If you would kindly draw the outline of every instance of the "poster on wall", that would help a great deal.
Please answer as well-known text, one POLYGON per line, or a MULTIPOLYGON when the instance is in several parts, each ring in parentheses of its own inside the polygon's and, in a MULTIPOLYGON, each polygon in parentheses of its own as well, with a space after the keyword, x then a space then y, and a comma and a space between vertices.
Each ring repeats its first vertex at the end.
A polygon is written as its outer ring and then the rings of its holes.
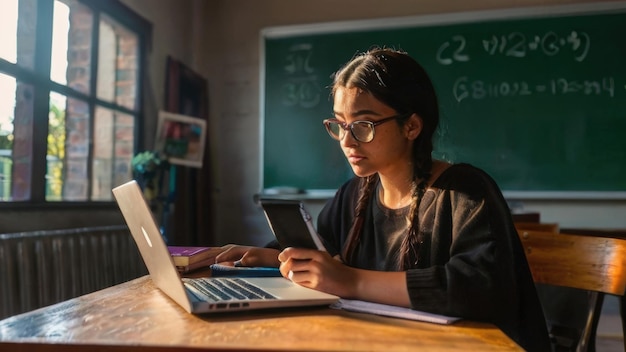
POLYGON ((155 148, 161 153, 167 157, 168 163, 180 165, 201 168, 203 163, 203 155, 205 147, 206 123, 204 119, 161 111, 159 113, 155 148))

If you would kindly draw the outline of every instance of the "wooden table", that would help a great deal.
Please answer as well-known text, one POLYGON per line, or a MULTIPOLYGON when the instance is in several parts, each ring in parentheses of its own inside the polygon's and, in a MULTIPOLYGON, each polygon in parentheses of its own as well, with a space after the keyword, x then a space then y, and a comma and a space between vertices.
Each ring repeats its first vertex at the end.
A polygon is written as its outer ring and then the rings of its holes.
POLYGON ((131 350, 154 351, 229 350, 299 350, 319 351, 334 350, 403 351, 521 351, 520 347, 493 325, 468 321, 461 321, 448 326, 335 310, 324 307, 242 312, 217 315, 196 315, 188 314, 159 290, 148 275, 128 282, 83 296, 0 321, 0 350, 21 351, 127 351, 131 350))

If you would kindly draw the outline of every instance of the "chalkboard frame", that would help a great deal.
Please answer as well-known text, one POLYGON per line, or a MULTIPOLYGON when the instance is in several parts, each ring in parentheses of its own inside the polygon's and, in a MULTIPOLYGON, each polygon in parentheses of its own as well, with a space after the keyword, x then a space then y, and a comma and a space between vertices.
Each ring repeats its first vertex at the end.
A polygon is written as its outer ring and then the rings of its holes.
MULTIPOLYGON (((324 34, 336 34, 358 30, 391 29, 409 27, 425 27, 433 25, 459 24, 493 20, 547 18, 552 16, 573 15, 595 15, 620 12, 626 12, 626 2, 608 2, 517 8, 448 13, 442 14, 429 14, 414 16, 392 17, 361 20, 353 20, 305 24, 269 27, 262 29, 260 33, 260 143, 259 151, 260 169, 259 189, 262 194, 267 191, 264 181, 265 115, 265 106, 266 52, 265 47, 266 39, 286 38, 301 35, 324 34)), ((591 200, 626 200, 626 191, 553 191, 515 190, 511 191, 504 189, 503 194, 508 199, 568 199, 591 200)), ((304 199, 330 198, 334 193, 335 189, 305 189, 296 194, 291 194, 286 196, 304 199)))

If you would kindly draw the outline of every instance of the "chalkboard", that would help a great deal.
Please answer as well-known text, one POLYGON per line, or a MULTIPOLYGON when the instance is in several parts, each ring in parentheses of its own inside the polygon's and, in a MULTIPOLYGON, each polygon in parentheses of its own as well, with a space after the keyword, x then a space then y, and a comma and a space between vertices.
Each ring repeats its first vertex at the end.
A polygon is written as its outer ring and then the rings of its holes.
POLYGON ((289 186, 305 189, 335 189, 353 175, 337 142, 328 137, 321 121, 331 116, 332 104, 329 94, 330 76, 355 54, 374 46, 386 46, 406 51, 420 62, 429 73, 437 90, 441 113, 441 123, 436 136, 434 157, 454 162, 468 162, 487 171, 504 191, 539 192, 591 192, 606 193, 626 191, 626 4, 594 5, 593 9, 578 6, 541 9, 517 10, 340 23, 315 26, 271 28, 262 32, 263 172, 262 188, 289 186))

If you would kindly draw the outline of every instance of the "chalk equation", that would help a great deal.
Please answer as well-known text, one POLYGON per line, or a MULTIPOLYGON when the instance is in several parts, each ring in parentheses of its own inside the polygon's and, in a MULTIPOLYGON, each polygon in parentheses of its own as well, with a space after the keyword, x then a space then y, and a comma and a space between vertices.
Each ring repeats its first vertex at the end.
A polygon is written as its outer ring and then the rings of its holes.
MULTIPOLYGON (((548 31, 544 34, 528 36, 520 32, 512 32, 507 34, 495 35, 481 40, 480 47, 485 54, 492 56, 500 55, 501 56, 522 59, 535 52, 549 57, 559 55, 571 55, 576 62, 583 62, 588 55, 591 45, 591 38, 587 33, 583 32, 572 31, 564 36, 552 31, 548 31)), ((455 35, 440 45, 436 53, 436 59, 439 64, 444 65, 470 61, 471 57, 469 50, 470 46, 474 47, 477 43, 469 43, 466 37, 462 35, 455 35)))
POLYGON ((615 80, 612 76, 594 80, 574 80, 563 78, 554 78, 541 83, 532 83, 525 81, 510 81, 490 82, 478 79, 472 80, 466 76, 461 76, 453 83, 452 92, 455 99, 459 103, 466 99, 477 100, 511 97, 519 97, 535 95, 569 95, 578 94, 588 96, 603 96, 613 98, 615 95, 615 80))
POLYGON ((286 56, 284 62, 282 69, 287 78, 286 82, 281 86, 281 94, 283 106, 298 106, 304 108, 310 108, 318 105, 320 101, 322 90, 314 69, 311 64, 311 60, 313 45, 304 43, 292 46, 286 56))

